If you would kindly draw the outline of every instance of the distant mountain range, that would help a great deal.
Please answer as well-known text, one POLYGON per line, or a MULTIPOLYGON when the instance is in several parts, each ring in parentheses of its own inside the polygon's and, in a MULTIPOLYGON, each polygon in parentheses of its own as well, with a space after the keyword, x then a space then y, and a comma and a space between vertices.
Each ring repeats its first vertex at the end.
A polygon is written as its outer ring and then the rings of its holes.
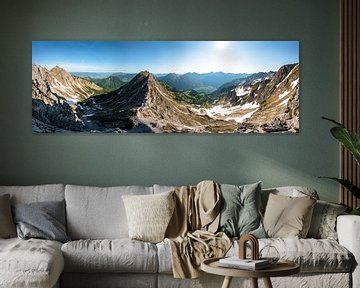
MULTIPOLYGON (((236 74, 232 73, 217 72, 203 73, 196 73, 195 72, 182 74, 170 73, 153 74, 160 81, 168 85, 173 89, 178 91, 193 90, 200 92, 207 92, 205 93, 213 92, 221 86, 229 82, 238 80, 238 82, 253 74, 240 73, 236 74)), ((136 73, 126 73, 122 72, 112 73, 103 73, 81 72, 72 72, 72 76, 82 77, 95 83, 102 87, 109 92, 118 88, 129 81, 136 76, 136 73)))
POLYGON ((228 82, 232 81, 236 79, 243 79, 251 75, 250 74, 240 73, 239 74, 219 72, 201 73, 194 73, 178 74, 172 73, 165 75, 167 76, 158 77, 159 80, 165 83, 179 91, 191 89, 201 92, 213 92, 222 85, 228 82))
POLYGON ((119 73, 108 75, 104 78, 92 78, 90 74, 84 78, 70 74, 59 66, 49 70, 37 65, 33 65, 32 86, 33 116, 33 132, 119 132, 145 132, 162 133, 166 132, 231 133, 274 132, 297 132, 299 128, 299 101, 298 97, 299 77, 299 64, 285 65, 275 72, 264 72, 253 74, 234 74, 221 72, 200 74, 196 73, 158 75, 158 78, 146 70, 137 74, 119 73))
POLYGON ((114 73, 112 72, 70 72, 71 75, 83 78, 90 79, 101 79, 106 78, 112 75, 114 73))

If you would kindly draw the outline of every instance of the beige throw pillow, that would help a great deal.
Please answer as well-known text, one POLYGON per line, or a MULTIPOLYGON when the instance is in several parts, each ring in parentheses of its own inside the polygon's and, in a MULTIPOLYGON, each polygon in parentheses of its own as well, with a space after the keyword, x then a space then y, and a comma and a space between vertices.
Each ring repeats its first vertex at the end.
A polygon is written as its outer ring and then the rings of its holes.
POLYGON ((269 199, 267 204, 263 221, 264 227, 269 237, 280 238, 294 238, 292 237, 306 238, 309 228, 314 207, 316 200, 310 197, 295 197, 281 196, 273 194, 269 194, 269 199))
POLYGON ((10 198, 9 194, 5 194, 5 195, 0 196, 0 238, 12 238, 17 236, 16 231, 15 225, 13 221, 11 210, 10 198))
POLYGON ((173 196, 174 191, 152 195, 126 195, 122 196, 126 212, 129 229, 129 238, 154 243, 161 242, 164 238, 167 227, 174 211, 175 203, 173 196))

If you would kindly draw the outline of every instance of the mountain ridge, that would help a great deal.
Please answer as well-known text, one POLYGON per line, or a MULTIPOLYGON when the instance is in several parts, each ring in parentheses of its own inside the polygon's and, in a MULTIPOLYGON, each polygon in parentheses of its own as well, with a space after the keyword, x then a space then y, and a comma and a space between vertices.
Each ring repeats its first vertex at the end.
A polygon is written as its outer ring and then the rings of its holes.
MULTIPOLYGON (((47 91, 44 93, 39 93, 43 95, 37 95, 39 98, 46 97, 53 100, 58 100, 59 97, 65 99, 74 101, 78 101, 83 100, 91 96, 102 92, 103 88, 88 80, 72 75, 64 69, 58 66, 56 66, 49 70, 39 65, 33 64, 32 67, 32 85, 42 90, 42 92, 47 91)), ((31 91, 34 93, 37 89, 31 91)))
POLYGON ((158 77, 159 80, 165 82, 165 83, 179 91, 192 89, 198 91, 211 92, 217 89, 219 86, 236 78, 247 75, 248 74, 242 73, 237 73, 213 72, 203 73, 189 72, 184 74, 170 73, 162 77, 158 77))

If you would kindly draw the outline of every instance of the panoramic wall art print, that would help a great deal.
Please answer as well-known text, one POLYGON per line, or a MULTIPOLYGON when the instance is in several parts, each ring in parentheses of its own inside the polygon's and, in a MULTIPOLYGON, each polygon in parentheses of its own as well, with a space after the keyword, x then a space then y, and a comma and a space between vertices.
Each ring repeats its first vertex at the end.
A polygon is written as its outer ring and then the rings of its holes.
POLYGON ((32 41, 32 132, 37 133, 97 132, 108 133, 299 133, 299 41, 32 41))

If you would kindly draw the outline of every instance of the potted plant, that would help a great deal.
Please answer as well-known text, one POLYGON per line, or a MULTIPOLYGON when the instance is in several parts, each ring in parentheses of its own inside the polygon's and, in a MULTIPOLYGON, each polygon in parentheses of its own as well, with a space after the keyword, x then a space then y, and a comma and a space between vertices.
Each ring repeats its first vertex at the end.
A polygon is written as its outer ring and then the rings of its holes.
MULTIPOLYGON (((350 151, 359 166, 360 164, 360 136, 354 132, 349 130, 342 124, 330 118, 323 117, 321 118, 336 124, 336 126, 330 129, 330 131, 334 138, 335 138, 344 145, 346 149, 350 151)), ((350 180, 346 179, 342 179, 334 177, 318 177, 321 178, 325 178, 333 180, 338 182, 353 194, 356 198, 360 198, 360 188, 353 184, 350 180)), ((360 206, 352 210, 351 214, 360 215, 360 206)))

